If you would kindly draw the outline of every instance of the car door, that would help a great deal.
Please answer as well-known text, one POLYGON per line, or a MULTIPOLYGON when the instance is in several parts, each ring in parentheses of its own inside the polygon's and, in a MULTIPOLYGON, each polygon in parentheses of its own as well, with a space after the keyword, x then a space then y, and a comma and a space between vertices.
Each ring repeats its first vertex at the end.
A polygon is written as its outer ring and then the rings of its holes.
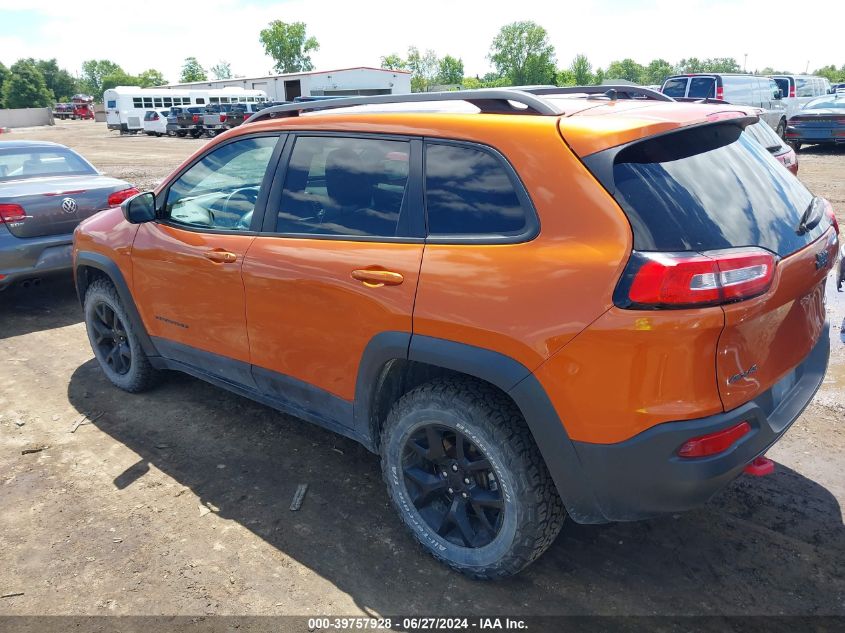
POLYGON ((350 426, 357 373, 365 348, 381 333, 398 332, 400 338, 411 333, 413 305, 424 246, 424 226, 420 177, 422 156, 421 141, 388 136, 303 133, 289 139, 265 214, 264 232, 256 238, 244 261, 243 279, 246 296, 247 327, 255 380, 263 392, 330 426, 350 426))
POLYGON ((134 295, 143 320, 159 351, 167 357, 200 367, 207 372, 231 381, 251 385, 249 346, 247 340, 244 293, 241 271, 245 255, 255 237, 260 212, 264 205, 280 150, 278 134, 241 136, 217 145, 199 157, 158 194, 156 203, 159 220, 140 225, 132 249, 134 295))

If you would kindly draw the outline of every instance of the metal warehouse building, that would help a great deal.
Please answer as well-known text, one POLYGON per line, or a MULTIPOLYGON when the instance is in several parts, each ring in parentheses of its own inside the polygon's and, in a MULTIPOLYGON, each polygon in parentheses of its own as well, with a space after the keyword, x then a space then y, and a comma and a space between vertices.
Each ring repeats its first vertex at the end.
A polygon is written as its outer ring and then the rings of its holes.
POLYGON ((410 81, 411 75, 408 71, 391 70, 367 67, 356 67, 344 69, 295 73, 248 78, 235 78, 174 84, 167 84, 164 88, 213 89, 228 87, 239 87, 265 91, 271 101, 290 101, 299 96, 342 96, 390 94, 407 94, 411 92, 410 81))

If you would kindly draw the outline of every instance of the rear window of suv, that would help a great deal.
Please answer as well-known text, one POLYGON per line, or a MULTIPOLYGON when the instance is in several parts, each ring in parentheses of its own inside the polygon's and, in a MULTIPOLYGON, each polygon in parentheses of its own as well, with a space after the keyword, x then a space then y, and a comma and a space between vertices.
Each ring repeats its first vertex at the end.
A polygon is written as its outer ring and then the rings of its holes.
MULTIPOLYGON (((663 135, 630 145, 618 151, 612 163, 612 183, 605 182, 628 216, 634 235, 634 248, 641 251, 699 251, 746 246, 760 246, 782 256, 795 252, 816 239, 829 227, 829 221, 824 219, 801 236, 796 229, 803 214, 813 200, 812 194, 736 122, 703 126, 663 135)), ((599 174, 608 172, 601 172, 596 154, 588 163, 599 174)))

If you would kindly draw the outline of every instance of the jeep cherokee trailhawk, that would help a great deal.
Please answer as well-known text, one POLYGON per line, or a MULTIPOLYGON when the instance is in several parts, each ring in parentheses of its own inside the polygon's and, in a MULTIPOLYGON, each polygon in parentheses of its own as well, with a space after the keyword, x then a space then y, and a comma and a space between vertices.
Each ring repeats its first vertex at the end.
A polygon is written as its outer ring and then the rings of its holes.
POLYGON ((773 466, 763 455, 804 409, 823 379, 829 352, 823 285, 837 254, 838 228, 828 202, 814 196, 743 129, 758 119, 731 106, 683 104, 644 89, 596 89, 526 88, 348 99, 273 106, 206 145, 155 189, 84 221, 75 234, 75 275, 91 345, 102 369, 115 385, 133 393, 147 388, 166 370, 183 371, 352 438, 380 455, 388 494, 409 531, 434 557, 475 578, 501 577, 521 570, 551 545, 567 514, 579 524, 638 519, 700 505, 746 469, 761 475, 773 466))

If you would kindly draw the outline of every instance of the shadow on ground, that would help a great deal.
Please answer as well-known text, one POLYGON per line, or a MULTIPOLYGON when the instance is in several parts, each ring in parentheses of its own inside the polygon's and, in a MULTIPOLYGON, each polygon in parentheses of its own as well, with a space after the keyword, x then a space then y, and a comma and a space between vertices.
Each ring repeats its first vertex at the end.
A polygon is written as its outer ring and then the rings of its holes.
POLYGON ((767 479, 742 477, 701 510, 645 522, 599 526, 568 525, 549 551, 519 577, 493 584, 470 581, 441 567, 416 547, 389 506, 376 458, 350 441, 181 374, 166 374, 163 384, 147 394, 129 395, 110 387, 93 360, 76 369, 69 384, 69 400, 79 410, 105 412, 94 424, 142 458, 113 481, 116 488, 132 486, 153 465, 219 509, 219 515, 237 522, 349 594, 363 610, 381 613, 548 614, 585 613, 622 614, 843 614, 845 535, 839 503, 826 489, 782 465, 767 479), (301 511, 293 513, 287 508, 299 482, 311 486, 301 511))
POLYGON ((39 331, 57 328, 82 322, 83 314, 77 297, 71 274, 67 274, 43 279, 37 286, 24 287, 18 284, 0 292, 0 339, 13 337, 39 331))

